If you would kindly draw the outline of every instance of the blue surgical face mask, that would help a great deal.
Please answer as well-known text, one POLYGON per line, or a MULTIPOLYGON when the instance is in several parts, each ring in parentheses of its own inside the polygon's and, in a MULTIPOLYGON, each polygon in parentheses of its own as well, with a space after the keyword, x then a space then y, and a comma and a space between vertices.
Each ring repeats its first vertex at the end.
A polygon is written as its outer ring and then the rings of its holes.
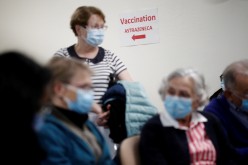
POLYGON ((83 114, 87 114, 92 108, 93 102, 93 94, 92 90, 87 90, 77 89, 75 90, 76 92, 76 100, 73 101, 68 98, 65 98, 65 100, 67 103, 68 108, 73 111, 83 114))
POLYGON ((185 98, 174 96, 167 95, 164 101, 164 106, 168 113, 175 119, 181 119, 187 116, 192 110, 192 100, 187 98, 185 98))
POLYGON ((104 38, 104 29, 88 29, 87 31, 87 35, 86 42, 91 45, 95 47, 99 45, 103 42, 104 38))
POLYGON ((248 113, 248 99, 242 99, 242 103, 241 108, 243 111, 247 111, 248 113))

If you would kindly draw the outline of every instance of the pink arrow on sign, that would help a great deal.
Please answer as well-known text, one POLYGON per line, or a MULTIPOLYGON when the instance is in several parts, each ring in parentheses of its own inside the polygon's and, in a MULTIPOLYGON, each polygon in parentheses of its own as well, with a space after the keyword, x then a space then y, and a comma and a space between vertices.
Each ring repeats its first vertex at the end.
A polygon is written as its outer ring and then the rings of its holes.
POLYGON ((142 39, 146 38, 146 35, 144 34, 140 35, 133 35, 132 38, 135 42, 135 39, 142 39))

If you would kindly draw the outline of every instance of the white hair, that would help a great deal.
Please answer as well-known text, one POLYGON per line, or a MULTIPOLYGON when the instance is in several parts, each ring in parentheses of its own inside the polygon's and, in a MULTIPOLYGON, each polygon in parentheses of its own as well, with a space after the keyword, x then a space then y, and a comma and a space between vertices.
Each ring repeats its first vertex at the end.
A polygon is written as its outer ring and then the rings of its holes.
POLYGON ((199 106, 203 106, 207 104, 208 102, 208 95, 206 89, 205 81, 203 75, 194 69, 190 68, 180 68, 182 69, 178 69, 169 74, 168 76, 163 78, 159 89, 159 93, 163 101, 165 98, 165 94, 168 88, 168 82, 173 79, 177 77, 187 77, 191 78, 194 83, 194 92, 197 96, 199 100, 199 106))

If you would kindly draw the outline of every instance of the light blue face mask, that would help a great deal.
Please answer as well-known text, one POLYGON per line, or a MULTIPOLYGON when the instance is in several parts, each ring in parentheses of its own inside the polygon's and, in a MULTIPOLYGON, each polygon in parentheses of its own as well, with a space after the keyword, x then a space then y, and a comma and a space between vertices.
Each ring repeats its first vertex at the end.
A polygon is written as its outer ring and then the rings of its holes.
POLYGON ((76 112, 83 114, 87 114, 92 108, 93 102, 93 92, 92 90, 88 90, 76 89, 76 95, 77 93, 76 99, 75 101, 71 101, 69 98, 65 98, 65 100, 67 103, 69 109, 76 112))
POLYGON ((87 31, 87 35, 86 42, 91 45, 95 47, 99 45, 103 42, 104 38, 104 30, 102 29, 88 29, 87 31))
POLYGON ((187 116, 192 110, 192 100, 190 99, 174 96, 167 95, 165 99, 164 104, 165 108, 170 115, 175 119, 181 119, 187 116))

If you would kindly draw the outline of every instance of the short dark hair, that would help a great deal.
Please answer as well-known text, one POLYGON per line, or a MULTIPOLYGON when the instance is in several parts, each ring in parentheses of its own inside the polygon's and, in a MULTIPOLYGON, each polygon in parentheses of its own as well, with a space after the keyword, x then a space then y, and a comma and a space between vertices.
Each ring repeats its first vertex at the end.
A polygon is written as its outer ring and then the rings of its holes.
POLYGON ((81 6, 77 8, 74 12, 71 17, 70 26, 73 31, 76 37, 77 35, 75 27, 76 25, 80 25, 84 27, 86 27, 88 23, 88 21, 90 17, 90 16, 95 14, 99 16, 103 19, 103 20, 105 24, 105 16, 101 10, 99 8, 91 6, 81 6))

